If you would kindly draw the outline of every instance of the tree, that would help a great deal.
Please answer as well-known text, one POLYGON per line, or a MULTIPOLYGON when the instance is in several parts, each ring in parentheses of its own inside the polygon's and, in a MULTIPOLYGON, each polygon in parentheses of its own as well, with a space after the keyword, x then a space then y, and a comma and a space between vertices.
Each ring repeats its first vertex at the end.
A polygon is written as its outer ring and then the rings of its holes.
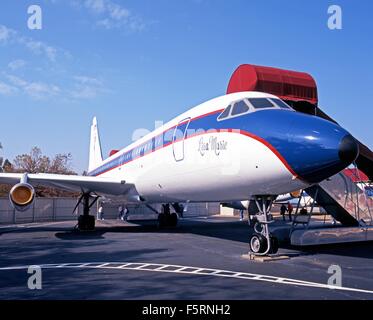
POLYGON ((41 149, 37 147, 33 147, 30 153, 26 154, 18 155, 14 160, 14 164, 13 166, 14 172, 41 173, 68 174, 76 174, 71 168, 72 157, 70 153, 66 154, 58 154, 52 159, 42 154, 41 149))
MULTIPOLYGON (((44 173, 73 175, 77 174, 71 169, 72 156, 70 153, 66 154, 58 154, 51 158, 45 155, 43 155, 41 149, 37 147, 33 147, 29 153, 16 156, 13 163, 8 162, 4 164, 3 168, 5 172, 22 173, 44 173)), ((37 187, 35 189, 37 196, 41 197, 52 196, 76 196, 76 194, 62 190, 46 187, 37 187)), ((0 188, 0 194, 4 195, 4 192, 9 192, 9 188, 0 188)))

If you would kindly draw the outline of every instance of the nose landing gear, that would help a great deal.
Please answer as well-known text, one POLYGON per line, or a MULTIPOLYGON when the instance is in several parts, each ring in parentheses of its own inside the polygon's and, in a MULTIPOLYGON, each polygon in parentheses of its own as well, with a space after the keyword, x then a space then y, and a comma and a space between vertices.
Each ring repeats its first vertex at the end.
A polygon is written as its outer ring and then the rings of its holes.
POLYGON ((254 232, 251 237, 249 244, 250 248, 250 252, 254 255, 262 255, 273 254, 277 253, 279 245, 278 244, 278 239, 269 232, 269 224, 275 221, 270 213, 271 207, 275 197, 271 196, 255 196, 254 199, 256 204, 259 211, 256 217, 256 221, 254 225, 254 232))

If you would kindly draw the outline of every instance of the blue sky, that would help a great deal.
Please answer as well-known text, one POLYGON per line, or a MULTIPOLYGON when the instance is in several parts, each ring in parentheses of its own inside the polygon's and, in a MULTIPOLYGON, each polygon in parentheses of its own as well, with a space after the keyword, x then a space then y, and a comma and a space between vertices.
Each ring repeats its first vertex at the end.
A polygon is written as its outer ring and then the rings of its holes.
POLYGON ((0 140, 4 148, 2 153, 12 160, 16 154, 27 152, 36 144, 48 155, 72 152, 74 169, 81 173, 87 166, 90 122, 94 114, 98 117, 105 156, 113 148, 121 148, 132 141, 132 133, 139 128, 153 129, 155 120, 166 121, 196 104, 225 93, 230 75, 239 64, 246 63, 273 66, 308 72, 314 76, 318 84, 320 107, 372 149, 373 137, 371 125, 373 117, 373 18, 373 5, 371 1, 300 1, 290 0, 276 1, 232 0, 100 0, 3 0, 0 6, 0 140), (331 31, 327 27, 327 8, 334 3, 342 7, 344 29, 331 31), (27 26, 27 7, 32 4, 41 5, 43 15, 43 30, 29 30, 27 26))

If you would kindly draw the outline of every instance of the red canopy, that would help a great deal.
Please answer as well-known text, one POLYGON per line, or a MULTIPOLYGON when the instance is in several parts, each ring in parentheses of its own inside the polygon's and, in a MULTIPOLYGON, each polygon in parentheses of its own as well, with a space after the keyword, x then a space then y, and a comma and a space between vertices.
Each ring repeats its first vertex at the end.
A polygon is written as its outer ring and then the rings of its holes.
POLYGON ((243 64, 236 69, 231 77, 226 94, 237 92, 248 91, 258 91, 273 94, 284 100, 297 101, 306 101, 312 104, 317 105, 318 100, 316 83, 312 76, 306 73, 298 72, 275 68, 252 65, 247 64, 243 64))

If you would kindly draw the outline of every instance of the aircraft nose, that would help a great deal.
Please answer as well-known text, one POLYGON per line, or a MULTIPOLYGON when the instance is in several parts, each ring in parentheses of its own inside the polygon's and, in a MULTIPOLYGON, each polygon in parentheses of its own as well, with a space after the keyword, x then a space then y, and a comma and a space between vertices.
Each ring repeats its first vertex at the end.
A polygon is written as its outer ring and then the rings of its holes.
MULTIPOLYGON (((272 139, 279 152, 283 154, 294 174, 301 179, 309 183, 317 183, 330 177, 336 174, 345 168, 357 158, 359 151, 359 147, 356 141, 350 133, 337 124, 317 117, 297 113, 287 116, 288 124, 286 127, 287 135, 285 139, 277 135, 278 139, 272 139)), ((282 137, 286 136, 284 128, 282 137)))
POLYGON ((337 124, 333 122, 318 117, 296 112, 287 112, 280 110, 264 111, 254 113, 253 121, 247 124, 247 131, 258 135, 270 144, 276 151, 280 155, 280 159, 293 176, 298 178, 308 183, 318 183, 336 174, 341 171, 353 162, 357 157, 359 153, 359 146, 357 142, 349 132, 337 124), (270 130, 267 128, 270 124, 270 130))
POLYGON ((339 144, 339 149, 338 153, 340 160, 348 165, 354 161, 357 157, 359 152, 359 148, 356 140, 349 134, 342 138, 342 139, 339 144))
POLYGON ((359 151, 359 147, 357 142, 349 132, 337 124, 323 119, 312 116, 307 116, 296 114, 294 118, 295 120, 288 134, 289 144, 287 150, 285 150, 286 156, 290 165, 299 178, 310 183, 317 183, 327 178, 336 174, 345 168, 357 158, 359 151))

